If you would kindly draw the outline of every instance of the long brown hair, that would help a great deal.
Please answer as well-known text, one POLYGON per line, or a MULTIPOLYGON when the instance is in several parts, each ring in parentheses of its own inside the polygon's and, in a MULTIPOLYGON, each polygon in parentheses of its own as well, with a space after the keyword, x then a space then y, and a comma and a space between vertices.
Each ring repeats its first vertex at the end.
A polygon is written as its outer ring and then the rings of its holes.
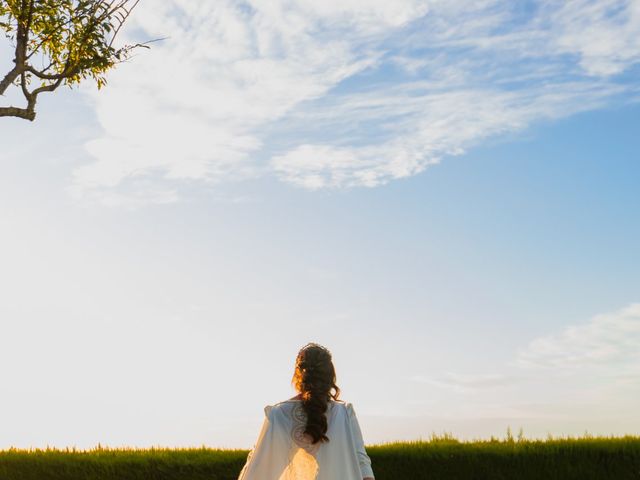
POLYGON ((292 383, 301 396, 302 403, 307 419, 305 433, 312 437, 314 444, 318 442, 328 442, 329 438, 325 435, 328 428, 326 413, 330 399, 338 400, 340 390, 336 383, 336 376, 331 354, 327 348, 315 343, 309 343, 298 351, 292 383))

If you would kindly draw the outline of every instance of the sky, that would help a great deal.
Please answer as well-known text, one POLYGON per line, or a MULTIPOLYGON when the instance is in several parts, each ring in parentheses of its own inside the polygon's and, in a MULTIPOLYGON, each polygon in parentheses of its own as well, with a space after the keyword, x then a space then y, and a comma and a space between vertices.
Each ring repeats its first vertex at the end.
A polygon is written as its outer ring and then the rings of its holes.
MULTIPOLYGON (((263 408, 296 395, 290 383, 297 350, 312 340, 331 350, 343 399, 353 403, 367 444, 423 438, 447 432, 464 439, 504 436, 508 426, 529 436, 639 433, 640 357, 640 102, 640 1, 479 1, 231 1, 143 0, 128 24, 122 42, 164 38, 112 71, 102 91, 89 84, 40 97, 36 122, 0 118, 0 398, 0 447, 193 446, 252 448, 263 419, 263 408)), ((10 44, 0 41, 0 66, 11 66, 10 44)), ((16 91, 1 100, 18 103, 16 91)))

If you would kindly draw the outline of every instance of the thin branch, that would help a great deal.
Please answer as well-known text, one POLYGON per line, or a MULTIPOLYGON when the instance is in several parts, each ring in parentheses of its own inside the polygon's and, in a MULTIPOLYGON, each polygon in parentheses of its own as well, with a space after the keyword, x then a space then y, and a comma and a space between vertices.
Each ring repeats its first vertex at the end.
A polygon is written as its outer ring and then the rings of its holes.
POLYGON ((138 4, 140 0, 135 0, 134 4, 127 10, 124 6, 123 9, 126 12, 119 21, 119 23, 113 34, 108 46, 111 48, 121 28, 124 24, 133 10, 138 4))
MULTIPOLYGON (((31 73, 41 79, 46 80, 56 80, 63 79, 76 75, 80 70, 80 66, 76 66, 75 68, 63 72, 59 74, 48 74, 43 71, 38 70, 31 66, 27 65, 24 70, 27 72, 31 73)), ((51 67, 50 65, 47 69, 51 67)))
POLYGON ((25 72, 23 70, 20 75, 20 86, 23 94, 26 99, 29 100, 31 96, 31 94, 28 90, 27 85, 27 76, 25 72))

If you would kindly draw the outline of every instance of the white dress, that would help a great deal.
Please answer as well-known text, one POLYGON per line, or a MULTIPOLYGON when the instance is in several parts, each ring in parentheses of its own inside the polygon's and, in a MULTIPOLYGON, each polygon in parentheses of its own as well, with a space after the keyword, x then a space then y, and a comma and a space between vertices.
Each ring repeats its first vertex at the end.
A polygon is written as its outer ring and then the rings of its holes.
POLYGON ((360 427, 352 403, 330 400, 326 411, 328 426, 327 435, 330 441, 311 444, 311 440, 304 432, 306 421, 306 415, 300 400, 290 399, 264 408, 265 418, 256 443, 250 452, 238 480, 361 480, 366 477, 374 477, 370 459, 366 452, 360 427))

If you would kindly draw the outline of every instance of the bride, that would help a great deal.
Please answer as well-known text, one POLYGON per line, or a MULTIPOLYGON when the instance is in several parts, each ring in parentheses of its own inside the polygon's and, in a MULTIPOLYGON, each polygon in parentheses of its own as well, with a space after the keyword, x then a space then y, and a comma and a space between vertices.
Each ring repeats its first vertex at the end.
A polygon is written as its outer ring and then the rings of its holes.
POLYGON ((366 452, 360 427, 352 403, 337 400, 341 391, 336 384, 336 376, 331 354, 326 348, 315 343, 308 343, 297 354, 292 382, 299 395, 292 398, 264 408, 265 417, 257 440, 237 480, 375 480, 370 459, 366 452))

